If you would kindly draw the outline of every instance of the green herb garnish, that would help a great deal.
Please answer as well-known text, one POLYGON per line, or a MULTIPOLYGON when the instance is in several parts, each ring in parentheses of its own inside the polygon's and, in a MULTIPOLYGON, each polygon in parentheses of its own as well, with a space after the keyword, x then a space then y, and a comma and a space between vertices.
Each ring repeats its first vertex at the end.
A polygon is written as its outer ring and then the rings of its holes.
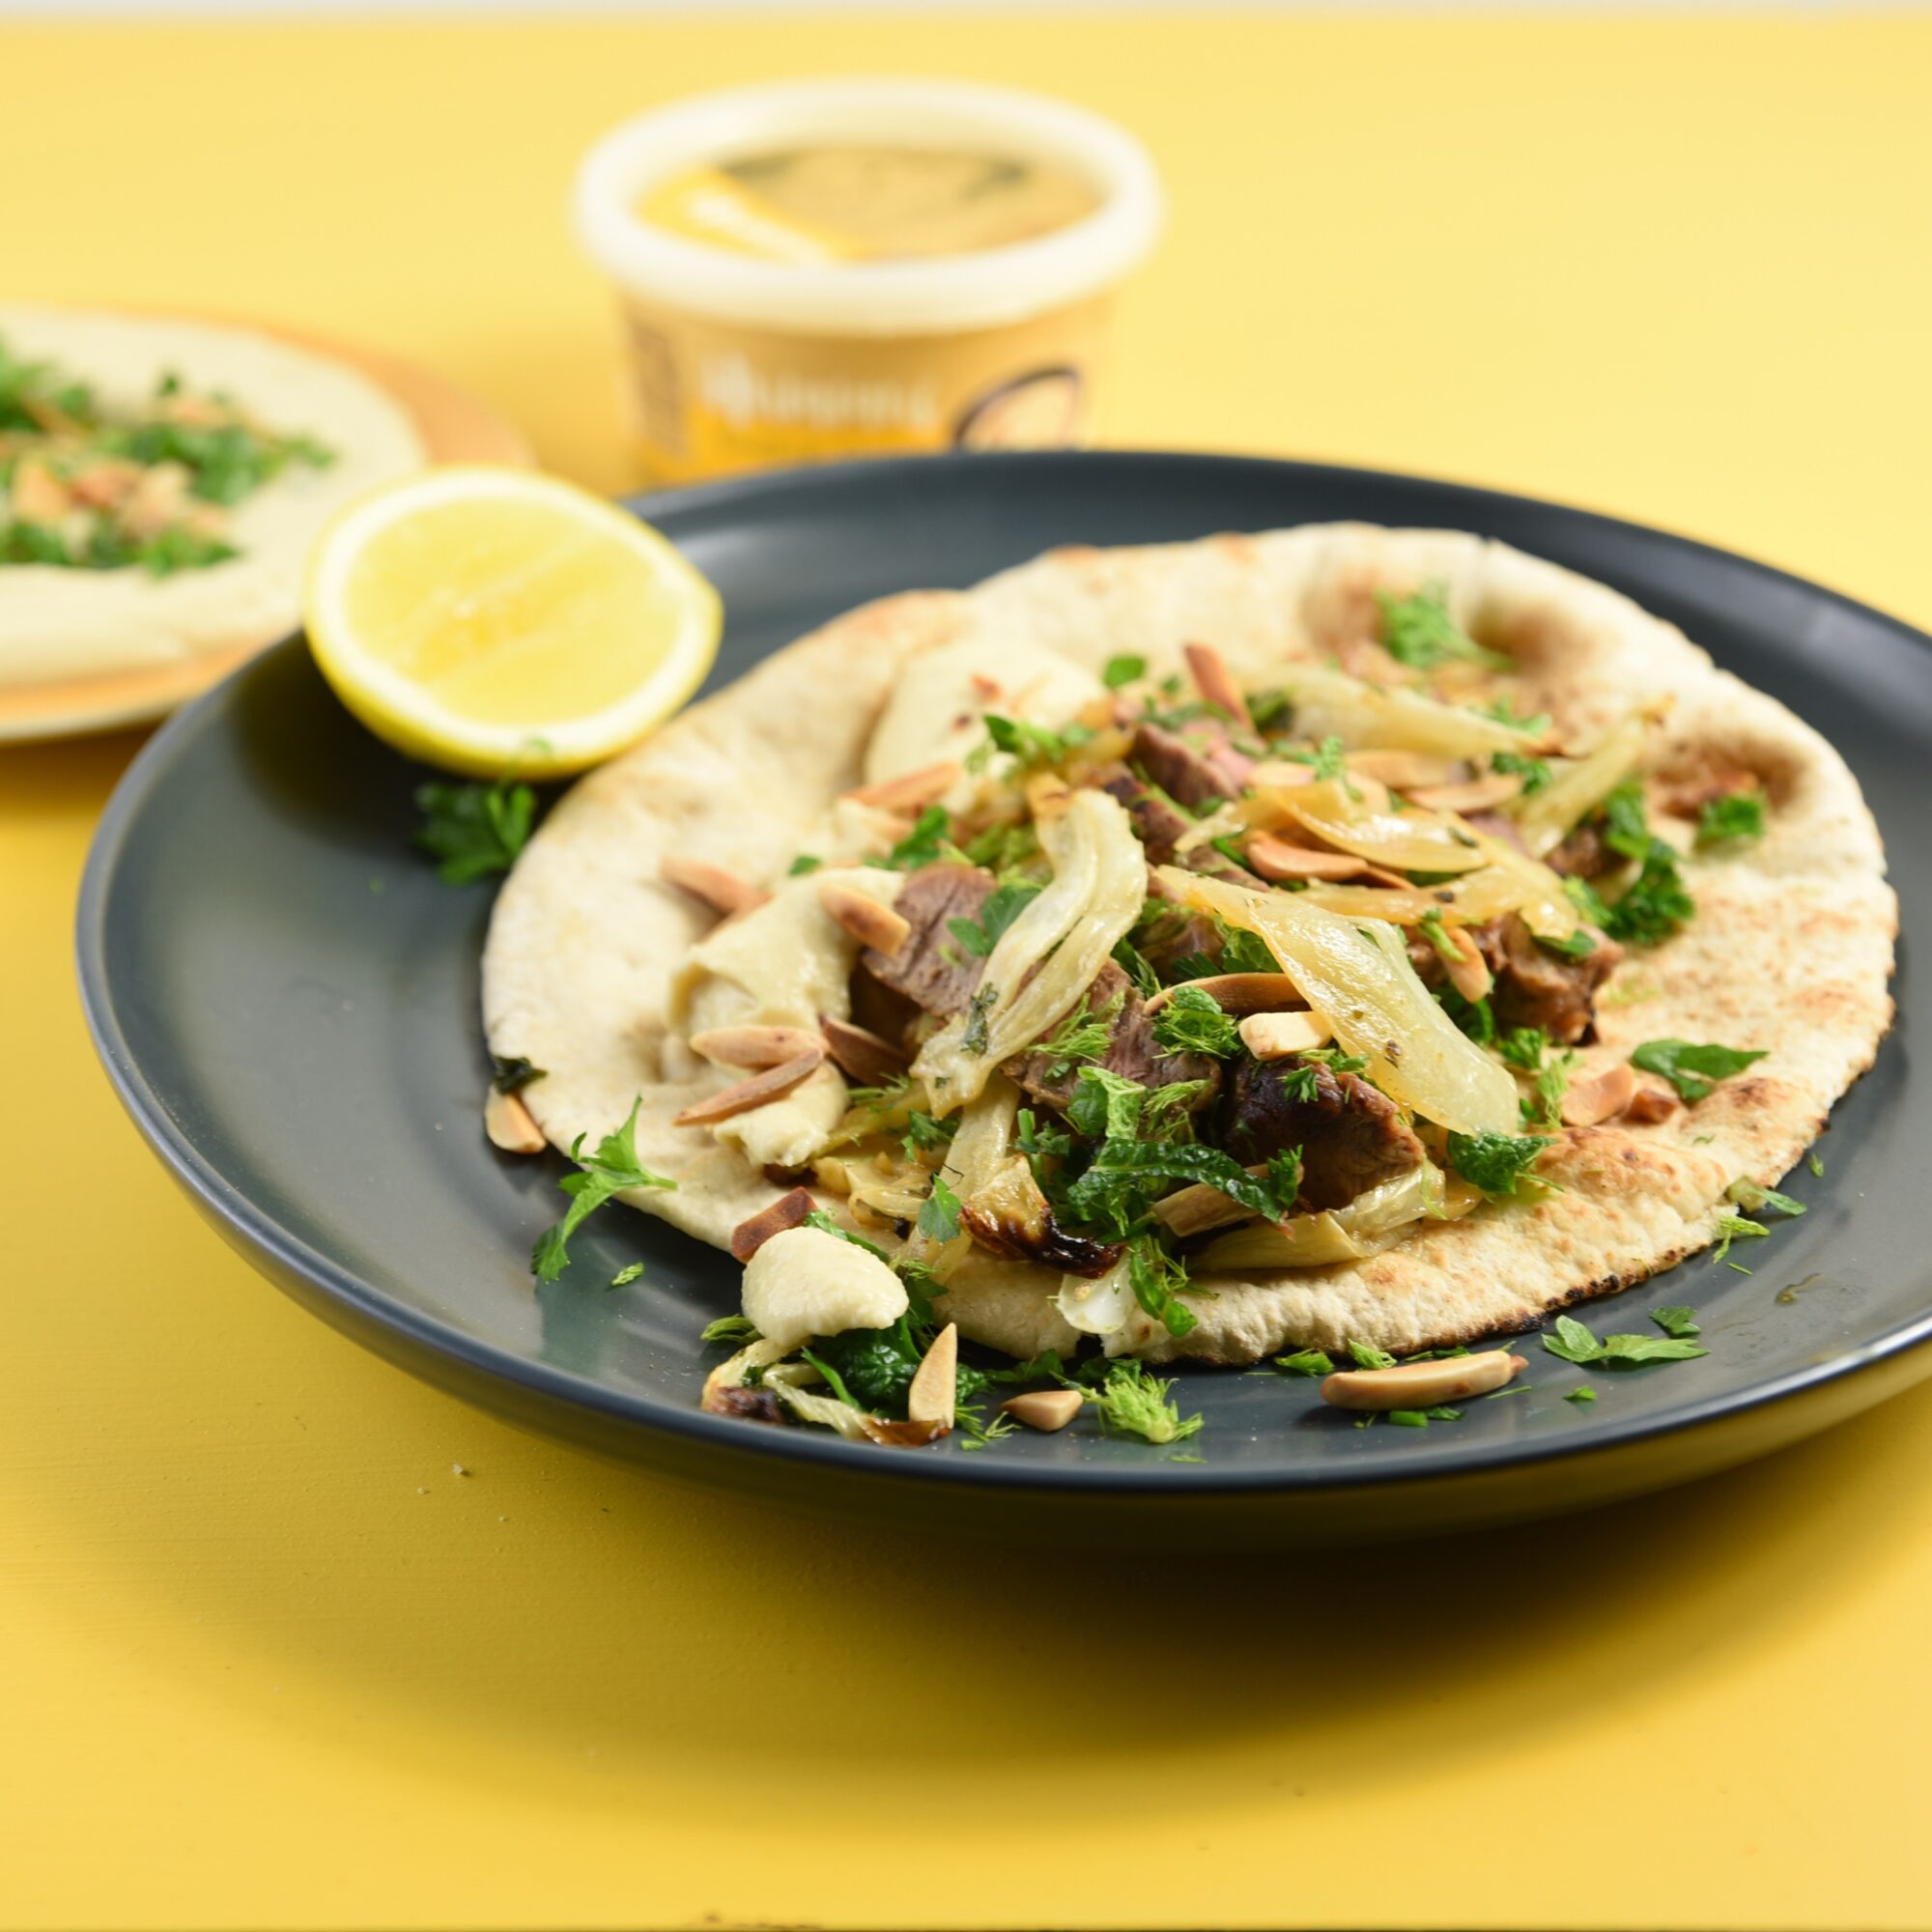
POLYGON ((1154 1041, 1164 1054, 1198 1053, 1223 1060, 1241 1050, 1237 1024, 1208 992, 1194 983, 1178 985, 1151 1023, 1154 1041))
POLYGON ((1376 594, 1381 613, 1380 642, 1394 660, 1411 669, 1428 670, 1450 659, 1471 663, 1503 672, 1515 668, 1510 659, 1480 646, 1463 632, 1448 611, 1446 586, 1432 583, 1408 597, 1399 598, 1379 589, 1376 594))
POLYGON ((1766 828, 1766 799, 1761 791, 1732 792, 1705 801, 1700 809, 1694 842, 1698 850, 1712 846, 1756 839, 1763 836, 1766 828))
POLYGON ((416 835, 416 842, 439 860, 438 874, 442 883, 461 886, 510 868, 529 838, 534 821, 535 796, 530 786, 506 778, 490 784, 427 782, 417 788, 414 802, 426 820, 416 835))
POLYGON ((1473 1135, 1451 1133, 1448 1139, 1448 1162, 1461 1177, 1489 1195, 1499 1197, 1515 1196, 1520 1183, 1542 1151, 1555 1143, 1552 1136, 1532 1134, 1517 1136, 1489 1133, 1473 1135))
POLYGON ((563 1217, 539 1238, 532 1252, 532 1269, 540 1281, 553 1282, 560 1276, 568 1262, 567 1243, 585 1218, 620 1191, 630 1188, 675 1188, 676 1182, 654 1174, 640 1166, 635 1148, 635 1124, 642 1100, 639 1095, 624 1124, 604 1137, 588 1156, 582 1151, 587 1135, 580 1133, 570 1149, 570 1158, 579 1164, 580 1172, 564 1177, 557 1184, 572 1200, 563 1217))
POLYGON ((1731 1077, 1766 1055, 1763 1050, 1742 1050, 1716 1043, 1693 1043, 1672 1037, 1642 1042, 1629 1057, 1632 1065, 1668 1079, 1685 1100, 1694 1103, 1708 1096, 1717 1082, 1731 1077))

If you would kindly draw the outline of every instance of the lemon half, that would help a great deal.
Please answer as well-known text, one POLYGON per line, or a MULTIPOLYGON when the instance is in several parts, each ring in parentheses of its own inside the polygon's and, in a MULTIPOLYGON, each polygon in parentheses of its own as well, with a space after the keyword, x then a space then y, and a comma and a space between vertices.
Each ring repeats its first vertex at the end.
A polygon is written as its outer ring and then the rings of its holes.
POLYGON ((376 734, 412 756, 469 775, 553 777, 584 769, 637 741, 685 702, 714 664, 723 610, 716 589, 660 533, 610 502, 561 481, 518 469, 464 466, 433 469, 385 487, 351 505, 324 533, 309 562, 303 614, 315 659, 345 705, 376 734))

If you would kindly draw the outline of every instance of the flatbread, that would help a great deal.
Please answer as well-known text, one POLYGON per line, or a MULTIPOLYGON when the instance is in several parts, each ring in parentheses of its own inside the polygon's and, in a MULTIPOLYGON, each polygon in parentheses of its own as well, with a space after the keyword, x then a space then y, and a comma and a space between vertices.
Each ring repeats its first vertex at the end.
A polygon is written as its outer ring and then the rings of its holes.
MULTIPOLYGON (((1662 1124, 1568 1129, 1539 1168, 1563 1193, 1484 1207, 1462 1221, 1420 1224, 1390 1249, 1359 1263, 1238 1278, 1195 1277, 1196 1329, 1177 1343, 1148 1322, 1119 1339, 1150 1358, 1248 1362, 1285 1348, 1367 1342, 1398 1353, 1532 1325, 1553 1308, 1631 1285, 1709 1243, 1732 1181, 1776 1182, 1803 1153, 1889 1028, 1896 911, 1875 825, 1842 758, 1792 712, 1714 666, 1682 633, 1607 588, 1510 548, 1457 532, 1387 530, 1350 524, 1137 549, 1058 551, 964 593, 919 593, 871 604, 787 648, 575 788, 529 844, 499 897, 484 959, 484 1015, 492 1048, 549 1069, 523 1096, 553 1144, 608 1131, 641 1094, 638 1142, 644 1164, 681 1184, 633 1202, 715 1246, 780 1191, 741 1157, 670 1117, 724 1081, 689 1055, 666 1017, 673 975, 710 919, 656 876, 667 852, 710 859, 759 884, 774 884, 838 793, 860 783, 869 731, 905 664, 921 653, 975 635, 1055 654, 1093 670, 1123 651, 1167 669, 1189 639, 1212 643, 1250 685, 1286 659, 1321 658, 1373 631, 1374 594, 1441 582, 1463 628, 1514 658, 1533 702, 1584 744, 1644 698, 1671 700, 1647 769, 1666 789, 1737 769, 1756 774, 1771 800, 1768 835, 1740 853, 1682 860, 1698 916, 1662 947, 1634 950, 1599 994, 1598 1043, 1581 1051, 1579 1079, 1650 1038, 1673 1037, 1764 1049, 1765 1058, 1662 1124)), ((1045 1269, 978 1258, 948 1297, 963 1334, 1021 1355, 1077 1340, 1050 1301, 1059 1280, 1045 1269)), ((1659 827, 1688 849, 1690 827, 1663 817, 1659 827)))
POLYGON ((163 374, 178 373, 194 391, 226 393, 276 432, 312 434, 335 454, 327 469, 295 465, 233 508, 229 539, 242 553, 231 560, 156 579, 134 565, 105 572, 16 563, 0 568, 0 686, 35 684, 148 668, 272 640, 298 628, 302 569, 317 534, 342 507, 380 484, 420 469, 428 458, 409 415, 373 382, 334 359, 242 328, 168 319, 24 305, 0 305, 0 342, 24 360, 49 360, 92 387, 110 411, 128 413, 147 402, 163 374))

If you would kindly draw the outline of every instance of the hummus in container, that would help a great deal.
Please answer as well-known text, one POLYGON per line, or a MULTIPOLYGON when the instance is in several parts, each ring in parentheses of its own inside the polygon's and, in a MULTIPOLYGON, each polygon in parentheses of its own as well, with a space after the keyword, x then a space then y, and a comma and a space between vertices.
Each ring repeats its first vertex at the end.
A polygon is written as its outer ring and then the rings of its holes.
POLYGON ((1074 445, 1092 441, 1111 290, 1153 243, 1162 203, 1151 162, 1130 135, 1083 110, 1030 95, 960 83, 842 79, 757 87, 696 99, 625 123, 594 147, 579 173, 574 213, 582 243, 616 284, 624 328, 626 398, 641 469, 653 481, 676 481, 766 467, 871 454, 1074 445))

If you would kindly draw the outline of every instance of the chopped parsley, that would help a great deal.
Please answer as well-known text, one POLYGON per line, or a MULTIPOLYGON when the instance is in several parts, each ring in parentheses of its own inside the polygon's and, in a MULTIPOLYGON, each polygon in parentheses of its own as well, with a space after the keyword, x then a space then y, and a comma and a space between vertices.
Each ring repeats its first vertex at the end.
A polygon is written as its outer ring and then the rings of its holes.
POLYGON ((1763 836, 1766 828, 1766 799, 1762 792, 1752 790, 1728 793, 1704 802, 1700 808, 1694 844, 1700 850, 1711 846, 1756 839, 1763 836))
POLYGON ((1511 1029, 1497 1040, 1497 1050, 1505 1062, 1527 1072, 1539 1072, 1543 1067, 1545 1056, 1552 1043, 1549 1035, 1539 1026, 1520 1026, 1511 1029))
POLYGON ((1258 730, 1265 731, 1273 727, 1286 724, 1292 719, 1293 703, 1289 694, 1281 688, 1272 687, 1248 694, 1247 698, 1250 717, 1258 730))
POLYGON ((1608 905, 1590 888, 1587 910, 1583 894, 1571 893, 1574 901, 1614 939, 1652 947, 1670 937, 1694 914, 1695 906, 1679 874, 1677 850, 1649 831, 1641 781, 1634 777, 1621 781, 1605 798, 1601 813, 1604 841, 1614 853, 1639 864, 1637 876, 1608 905))
POLYGON ((1447 964, 1456 965, 1462 962, 1463 955, 1460 950, 1449 938, 1444 924, 1442 913, 1437 909, 1431 909, 1423 914, 1418 922, 1418 928, 1438 956, 1447 964))
POLYGON ((1553 1137, 1534 1134, 1517 1136, 1490 1133, 1467 1135, 1452 1132, 1448 1138, 1448 1163, 1462 1178, 1492 1197, 1515 1196, 1521 1179, 1544 1150, 1554 1144, 1553 1137))
POLYGON ((1129 1286, 1139 1306, 1147 1315, 1162 1323, 1170 1336, 1179 1339, 1197 1326, 1197 1317, 1179 1297, 1187 1281, 1185 1267, 1178 1259, 1167 1253, 1151 1234, 1136 1236, 1130 1244, 1127 1259, 1129 1286))
POLYGON ((1610 1334, 1600 1341, 1585 1324, 1567 1315, 1556 1317, 1555 1333, 1542 1336, 1544 1350, 1565 1360, 1580 1366, 1601 1364, 1611 1367, 1631 1367, 1656 1361, 1695 1359, 1710 1352, 1688 1335, 1610 1334))
POLYGON ((613 1290, 630 1284, 640 1278, 644 1272, 644 1264, 640 1262, 634 1262, 621 1268, 611 1279, 610 1286, 613 1290))
POLYGON ((1653 1311, 1650 1319, 1669 1336, 1680 1339, 1698 1335, 1701 1331, 1693 1309, 1683 1304, 1653 1311))
POLYGON ((490 784, 428 782, 416 788, 415 804, 425 817, 415 841, 439 860, 438 874, 442 883, 461 886, 509 869, 532 833, 536 798, 530 786, 506 778, 490 784))
POLYGON ((700 1340, 705 1343, 724 1343, 744 1344, 760 1339, 759 1332, 752 1321, 742 1315, 729 1315, 713 1320, 701 1332, 700 1340))
POLYGON ((1397 1357, 1370 1344, 1350 1340, 1346 1345, 1352 1359, 1357 1367, 1366 1370, 1384 1370, 1397 1366, 1397 1357))
POLYGON ((908 1159, 916 1158, 921 1152, 940 1150, 950 1145, 960 1124, 961 1116, 956 1115, 941 1120, 922 1110, 914 1109, 908 1113, 901 1142, 902 1149, 908 1159))
POLYGON ((824 863, 819 857, 807 853, 801 853, 794 858, 787 868, 787 876, 800 876, 809 874, 820 867, 824 863))
POLYGON ((1037 834, 1029 820, 991 826, 972 838, 963 849, 963 856, 971 863, 991 871, 1005 884, 1011 873, 1039 854, 1037 834))
POLYGON ((1399 598, 1379 589, 1375 595, 1381 613, 1380 642, 1394 660, 1411 669, 1428 670, 1453 659, 1502 671, 1513 669, 1512 660, 1479 646, 1450 615, 1445 585, 1430 584, 1410 596, 1399 598))
POLYGON ((1463 997, 1454 986, 1445 982, 1435 990, 1435 997, 1450 1019, 1466 1037, 1479 1045, 1491 1044, 1496 1038, 1496 1028, 1492 1007, 1488 996, 1472 1002, 1463 997))
POLYGON ((1547 786, 1551 781, 1551 768, 1546 760, 1511 751, 1502 751, 1492 754, 1490 761, 1492 771, 1498 774, 1519 776, 1522 781, 1522 794, 1527 796, 1547 786))
POLYGON ((1009 753, 1029 768, 1062 763, 1078 747, 1091 741, 1094 734, 1091 728, 1075 722, 1058 730, 987 712, 983 719, 988 740, 968 756, 968 770, 982 770, 994 752, 1009 753))
POLYGON ((1756 1213, 1768 1208, 1775 1212, 1790 1217, 1800 1216, 1808 1211, 1806 1204, 1746 1178, 1741 1178, 1730 1184, 1726 1198, 1749 1213, 1756 1213))
POLYGON ((492 1055, 493 1075, 491 1085, 497 1092, 507 1094, 516 1094, 535 1081, 544 1077, 547 1071, 524 1057, 506 1057, 492 1055))
POLYGON ((1561 1124, 1561 1108, 1577 1056, 1573 1050, 1566 1050, 1550 1055, 1536 1076, 1532 1095, 1519 1102, 1524 1124, 1554 1127, 1561 1124))
POLYGON ((956 1195, 940 1175, 934 1175, 930 1192, 918 1216, 917 1229, 922 1236, 942 1245, 956 1238, 960 1231, 960 1204, 956 1195))
POLYGON ((1717 1215, 1715 1229, 1719 1238, 1714 1252, 1714 1259, 1725 1261, 1734 1238, 1754 1238, 1767 1236, 1770 1231, 1759 1222, 1726 1212, 1717 1215))
POLYGON ((1630 1054, 1631 1065, 1665 1077, 1687 1102, 1699 1102, 1713 1091, 1716 1083, 1736 1074, 1765 1055, 1763 1050, 1742 1050, 1717 1043, 1694 1043, 1671 1037, 1643 1042, 1630 1054))
POLYGON ((1591 1385, 1584 1383, 1566 1393, 1564 1400, 1582 1406, 1592 1404, 1598 1399, 1597 1392, 1591 1385))
POLYGON ((624 1124, 606 1135, 587 1157, 582 1151, 587 1135, 580 1134, 571 1146, 570 1158, 579 1164, 580 1172, 564 1177, 557 1184, 572 1200, 563 1217, 540 1237, 532 1252, 532 1269, 540 1281, 556 1281, 568 1264, 567 1243, 583 1220, 617 1193, 628 1188, 675 1188, 676 1182, 651 1173, 639 1164, 635 1147, 635 1125, 642 1100, 638 1097, 624 1124))
POLYGON ((1102 670, 1102 683, 1111 691, 1143 678, 1147 670, 1147 660, 1142 656, 1130 654, 1121 654, 1109 657, 1102 670))
POLYGON ((989 1023, 990 1009, 999 996, 997 987, 983 984, 972 995, 967 1009, 961 1041, 962 1050, 977 1055, 984 1055, 990 1043, 989 1023))
POLYGON ((1124 999, 1118 993, 1096 1011, 1086 1003, 1063 1020, 1054 1032, 1034 1050, 1048 1057, 1043 1076, 1049 1081, 1061 1081, 1075 1065, 1097 1061, 1107 1052, 1124 999))
POLYGON ((1152 1027, 1153 1040, 1165 1056, 1192 1052, 1222 1059, 1230 1057, 1241 1049, 1236 1023, 1204 988, 1191 983, 1177 987, 1166 1004, 1154 1016, 1152 1027))

